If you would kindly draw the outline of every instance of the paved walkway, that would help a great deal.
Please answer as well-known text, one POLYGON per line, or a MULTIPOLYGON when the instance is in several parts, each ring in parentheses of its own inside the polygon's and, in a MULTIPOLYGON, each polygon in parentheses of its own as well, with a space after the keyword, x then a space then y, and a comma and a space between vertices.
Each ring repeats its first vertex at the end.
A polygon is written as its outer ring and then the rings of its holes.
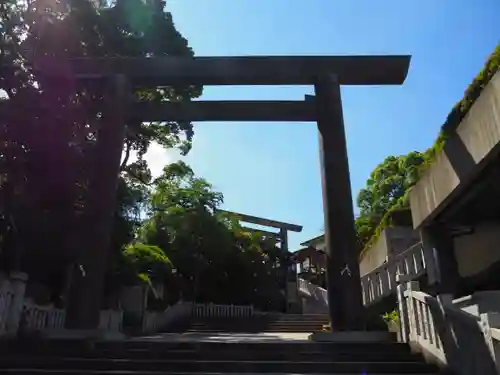
POLYGON ((183 333, 169 333, 157 334, 129 339, 136 341, 154 341, 177 342, 260 342, 311 342, 307 339, 310 333, 282 333, 278 332, 274 333, 218 333, 193 332, 183 333))

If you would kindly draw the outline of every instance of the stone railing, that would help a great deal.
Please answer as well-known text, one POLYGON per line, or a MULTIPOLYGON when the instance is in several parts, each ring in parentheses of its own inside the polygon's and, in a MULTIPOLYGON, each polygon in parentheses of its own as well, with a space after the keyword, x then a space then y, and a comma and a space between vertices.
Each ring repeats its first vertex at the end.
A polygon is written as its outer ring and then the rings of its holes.
POLYGON ((4 334, 7 329, 7 322, 9 317, 10 309, 14 295, 14 292, 11 287, 10 282, 6 281, 1 285, 0 291, 0 335, 4 334))
MULTIPOLYGON (((397 283, 396 281, 397 275, 405 276, 406 280, 414 280, 426 273, 426 264, 422 244, 418 243, 397 255, 387 262, 361 278, 361 286, 364 306, 368 306, 376 302, 389 295, 396 293, 397 283)), ((301 293, 311 297, 322 305, 327 306, 328 302, 327 290, 299 277, 298 280, 298 289, 301 293)))
POLYGON ((396 275, 405 275, 410 280, 418 278, 426 272, 426 266, 422 244, 418 243, 397 255, 387 262, 361 278, 361 285, 364 305, 368 306, 391 294, 395 293, 397 285, 396 280, 396 275))
POLYGON ((170 307, 163 311, 158 312, 146 311, 144 315, 143 321, 143 325, 142 329, 143 333, 153 333, 158 332, 166 328, 173 322, 181 318, 186 317, 191 315, 192 303, 180 301, 176 304, 170 307))
POLYGON ((64 329, 65 317, 65 311, 61 309, 55 309, 53 305, 45 306, 39 306, 25 301, 21 321, 21 325, 23 329, 36 331, 64 329))
POLYGON ((328 305, 328 301, 327 290, 316 285, 308 281, 298 277, 298 286, 299 292, 307 295, 312 297, 318 302, 326 306, 328 305))
POLYGON ((231 318, 246 317, 253 316, 255 312, 253 306, 235 305, 229 305, 207 304, 192 304, 191 316, 196 317, 211 317, 220 318, 224 317, 231 318))
MULTIPOLYGON (((19 325, 21 329, 29 331, 37 331, 41 332, 46 331, 59 331, 64 330, 65 319, 66 313, 64 309, 56 309, 53 305, 41 306, 35 304, 30 301, 24 302, 23 312, 21 316, 19 325)), ((99 329, 112 332, 122 332, 123 311, 119 310, 104 310, 100 312, 100 318, 99 329)))
POLYGON ((420 351, 428 360, 450 368, 458 375, 481 374, 498 374, 498 357, 500 346, 499 314, 486 313, 479 316, 472 315, 455 305, 449 296, 443 295, 436 298, 420 291, 418 282, 411 281, 405 284, 398 285, 399 322, 401 330, 401 340, 410 343, 414 350, 420 351))

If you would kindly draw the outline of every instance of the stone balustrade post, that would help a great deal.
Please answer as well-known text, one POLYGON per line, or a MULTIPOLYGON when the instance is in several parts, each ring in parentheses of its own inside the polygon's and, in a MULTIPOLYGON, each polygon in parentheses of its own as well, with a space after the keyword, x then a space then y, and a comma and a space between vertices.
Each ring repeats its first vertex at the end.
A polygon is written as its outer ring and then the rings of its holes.
MULTIPOLYGON (((408 327, 409 333, 408 337, 409 341, 416 342, 418 337, 418 330, 419 318, 418 309, 415 308, 415 304, 412 295, 412 291, 420 291, 419 281, 408 281, 406 284, 406 301, 408 321, 408 327)), ((404 277, 403 275, 402 279, 407 279, 408 276, 404 277)))
POLYGON ((493 339, 491 332, 491 328, 500 328, 500 314, 495 312, 489 312, 480 314, 481 323, 481 327, 483 332, 486 343, 490 352, 491 357, 495 364, 497 372, 497 374, 500 374, 500 342, 493 339))
POLYGON ((400 335, 399 340, 406 343, 409 342, 410 329, 409 324, 408 306, 406 302, 405 292, 407 288, 406 284, 400 282, 400 275, 396 275, 397 289, 397 294, 398 308, 400 328, 400 335))
POLYGON ((9 312, 7 318, 6 329, 7 335, 15 335, 18 330, 21 317, 23 310, 26 286, 28 279, 28 274, 21 272, 11 272, 10 277, 11 287, 12 285, 13 296, 9 312))

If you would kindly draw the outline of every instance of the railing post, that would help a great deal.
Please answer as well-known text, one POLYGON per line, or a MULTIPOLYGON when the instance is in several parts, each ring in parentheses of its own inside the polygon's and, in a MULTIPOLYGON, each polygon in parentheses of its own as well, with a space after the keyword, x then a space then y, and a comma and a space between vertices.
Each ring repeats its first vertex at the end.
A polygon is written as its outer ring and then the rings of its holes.
POLYGON ((495 364, 498 374, 500 374, 500 345, 498 344, 495 345, 495 341, 493 340, 491 332, 491 328, 500 328, 500 313, 484 313, 480 314, 481 324, 481 328, 483 332, 486 343, 490 352, 491 357, 495 364))
POLYGON ((380 272, 380 277, 381 293, 381 297, 383 297, 390 294, 391 292, 391 287, 389 271, 389 266, 386 264, 382 270, 380 272))
POLYGON ((12 288, 13 294, 12 301, 10 305, 9 313, 7 318, 6 329, 7 333, 12 335, 16 334, 19 327, 19 324, 23 310, 26 285, 28 279, 28 275, 24 273, 20 272, 12 272, 10 275, 10 280, 12 288))
POLYGON ((407 290, 407 286, 403 283, 400 282, 400 275, 396 275, 396 282, 398 283, 397 288, 397 295, 399 315, 400 327, 400 341, 405 343, 409 342, 410 329, 409 324, 409 315, 408 306, 406 298, 410 298, 411 296, 405 297, 405 291, 407 290))
POLYGON ((361 287, 362 291, 363 301, 364 306, 367 306, 369 302, 369 291, 368 287, 367 278, 368 277, 364 276, 361 279, 361 287))
POLYGON ((434 285, 438 283, 440 278, 439 273, 439 269, 437 260, 436 251, 431 240, 429 235, 427 231, 423 230, 421 232, 421 241, 424 260, 425 268, 426 266, 427 277, 429 285, 434 285))
MULTIPOLYGON (((415 306, 413 297, 411 292, 420 290, 419 283, 416 281, 408 281, 406 285, 406 292, 407 296, 406 300, 407 304, 407 308, 409 333, 409 340, 413 342, 418 341, 418 310, 415 306)), ((405 278, 401 277, 401 281, 405 278)))

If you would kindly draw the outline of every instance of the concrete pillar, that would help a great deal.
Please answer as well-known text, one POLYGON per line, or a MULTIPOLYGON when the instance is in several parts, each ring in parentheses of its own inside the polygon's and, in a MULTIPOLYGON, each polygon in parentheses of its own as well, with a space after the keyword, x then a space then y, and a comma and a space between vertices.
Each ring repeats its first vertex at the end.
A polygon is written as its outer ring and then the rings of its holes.
POLYGON ((26 287, 28 279, 28 274, 21 272, 11 272, 10 277, 10 281, 13 293, 12 301, 11 302, 9 312, 7 316, 6 330, 8 335, 15 335, 18 331, 21 315, 23 311, 25 296, 26 287))
POLYGON ((454 247, 454 241, 449 228, 439 222, 427 227, 422 229, 422 236, 424 247, 428 253, 432 250, 432 257, 428 257, 434 262, 434 265, 430 264, 428 266, 433 266, 429 275, 429 282, 433 285, 433 289, 436 294, 447 294, 454 295, 457 291, 460 278, 457 261, 455 256, 454 247))
POLYGON ((423 229, 420 232, 422 246, 427 277, 428 284, 432 287, 436 286, 439 282, 439 271, 437 251, 434 243, 430 235, 428 230, 423 229))
POLYGON ((322 182, 326 252, 326 261, 329 311, 331 320, 332 330, 338 331, 349 330, 360 330, 364 329, 362 299, 356 236, 354 222, 354 216, 346 142, 339 82, 334 75, 327 75, 318 78, 315 87, 315 97, 320 146, 321 178, 322 182))

